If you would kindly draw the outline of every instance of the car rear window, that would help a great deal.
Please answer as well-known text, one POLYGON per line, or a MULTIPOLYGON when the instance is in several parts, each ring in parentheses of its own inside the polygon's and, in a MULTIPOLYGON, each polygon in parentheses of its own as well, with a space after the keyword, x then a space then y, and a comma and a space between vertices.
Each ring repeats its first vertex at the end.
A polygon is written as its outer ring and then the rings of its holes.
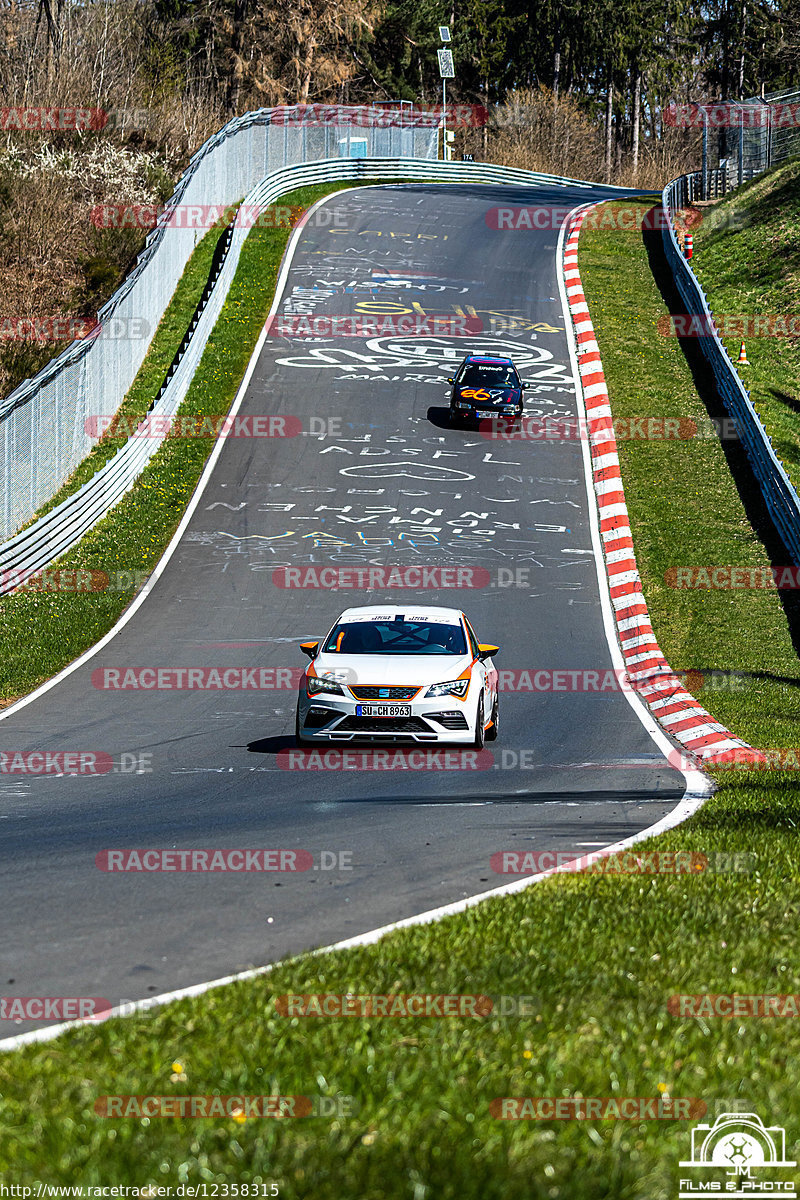
POLYGON ((367 654, 380 654, 463 655, 467 653, 466 639, 461 625, 453 625, 440 622, 404 620, 397 621, 387 620, 357 621, 337 625, 330 634, 324 646, 324 653, 367 654))

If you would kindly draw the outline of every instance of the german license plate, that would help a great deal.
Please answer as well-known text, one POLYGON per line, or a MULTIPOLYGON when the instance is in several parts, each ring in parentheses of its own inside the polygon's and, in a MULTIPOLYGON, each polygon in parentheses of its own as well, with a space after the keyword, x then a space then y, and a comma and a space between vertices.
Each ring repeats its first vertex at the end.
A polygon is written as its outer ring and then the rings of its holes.
POLYGON ((490 411, 477 411, 476 415, 479 419, 486 418, 494 418, 500 415, 497 411, 492 410, 490 411))
POLYGON ((407 704, 358 704, 356 707, 356 716, 383 718, 411 717, 411 706, 407 704))

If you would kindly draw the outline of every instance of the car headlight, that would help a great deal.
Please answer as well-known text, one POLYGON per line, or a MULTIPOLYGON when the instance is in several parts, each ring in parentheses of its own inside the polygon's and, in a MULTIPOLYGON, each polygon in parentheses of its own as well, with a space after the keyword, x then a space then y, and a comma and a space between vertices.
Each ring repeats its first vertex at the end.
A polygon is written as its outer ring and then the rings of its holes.
POLYGON ((317 676, 311 676, 306 678, 306 691, 309 696, 315 696, 323 693, 330 694, 344 695, 343 689, 336 681, 317 676))
POLYGON ((425 698, 432 698, 451 694, 463 698, 466 694, 470 682, 468 678, 461 678, 448 682, 440 683, 432 685, 425 693, 425 698))
POLYGON ((470 406, 469 401, 460 398, 456 400, 456 406, 458 407, 469 408, 470 406))

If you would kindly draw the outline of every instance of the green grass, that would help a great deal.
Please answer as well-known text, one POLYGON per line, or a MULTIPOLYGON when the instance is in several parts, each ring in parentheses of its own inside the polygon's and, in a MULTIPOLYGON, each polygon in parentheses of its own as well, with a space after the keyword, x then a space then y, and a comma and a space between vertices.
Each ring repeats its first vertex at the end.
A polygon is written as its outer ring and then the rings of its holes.
POLYGON ((800 667, 781 600, 775 590, 736 590, 676 589, 668 585, 669 571, 682 566, 727 565, 769 569, 770 557, 750 524, 735 482, 678 340, 660 335, 655 326, 667 312, 639 238, 626 233, 588 231, 581 237, 579 262, 600 347, 615 419, 646 417, 683 419, 699 433, 687 438, 619 440, 620 460, 636 555, 655 632, 668 663, 676 670, 703 673, 705 687, 694 677, 689 688, 712 714, 738 735, 760 747, 800 746, 800 667))
POLYGON ((375 946, 285 966, 270 974, 156 1011, 70 1033, 56 1042, 0 1057, 1 1178, 15 1182, 160 1184, 277 1181, 281 1197, 356 1198, 593 1198, 673 1200, 689 1137, 686 1122, 502 1122, 489 1115, 492 1099, 509 1096, 660 1096, 700 1098, 714 1115, 738 1102, 789 1128, 788 1143, 796 1141, 800 1106, 792 1072, 799 1048, 797 1020, 677 1020, 666 1007, 672 993, 800 992, 796 927, 800 912, 794 830, 800 815, 796 788, 775 791, 769 784, 718 796, 685 828, 660 839, 660 848, 754 850, 759 866, 755 874, 682 877, 560 878, 427 928, 400 931, 375 946), (459 993, 533 997, 526 1017, 291 1019, 278 1014, 274 998, 285 993, 459 993), (105 1095, 213 1095, 347 1096, 351 1114, 286 1121, 99 1118, 93 1105, 105 1095), (172 1079, 176 1062, 187 1079, 172 1079))
MULTIPOLYGON (((155 1011, 77 1031, 52 1043, 0 1057, 0 1175, 5 1182, 146 1185, 277 1183, 281 1199, 456 1200, 675 1200, 690 1142, 686 1122, 501 1122, 490 1116, 490 1101, 502 1096, 695 1096, 709 1106, 709 1117, 737 1105, 787 1128, 787 1156, 797 1158, 800 1112, 793 1067, 800 1052, 800 1023, 790 1019, 684 1020, 669 1013, 669 996, 678 993, 800 993, 798 827, 800 788, 792 776, 737 771, 691 821, 657 840, 659 849, 754 853, 756 866, 750 873, 683 876, 560 877, 432 926, 399 931, 371 947, 288 963, 273 973, 155 1011), (106 1094, 212 1094, 346 1096, 354 1111, 332 1119, 272 1120, 104 1119, 95 1115, 95 1101, 106 1094), (312 993, 461 993, 532 997, 529 1015, 461 1018, 286 1018, 275 1007, 279 994, 312 993)), ((664 569, 711 553, 722 562, 762 563, 765 554, 749 527, 717 441, 622 443, 621 460, 637 551, 657 634, 675 668, 714 664, 720 670, 756 667, 769 677, 734 695, 703 696, 737 731, 761 744, 796 744, 797 702, 772 676, 799 677, 776 596, 680 595, 663 587, 664 569)), ((593 232, 581 238, 580 266, 606 367, 614 415, 703 416, 680 348, 659 338, 654 325, 664 311, 638 237, 593 232)))
MULTIPOLYGON (((775 169, 742 186, 705 214, 695 239, 692 265, 708 297, 713 314, 740 316, 794 316, 795 329, 800 328, 800 161, 795 160, 775 169)), ((800 488, 800 336, 787 337, 746 337, 746 350, 751 366, 740 368, 741 377, 796 490, 800 488)), ((734 362, 738 359, 741 337, 733 336, 722 339, 734 362)))
MULTIPOLYGON (((127 572, 122 581, 145 576, 154 568, 179 523, 214 443, 210 438, 174 438, 164 443, 129 494, 52 568, 127 572)), ((11 703, 57 672, 101 638, 133 598, 134 585, 120 590, 91 592, 19 591, 0 598, 0 705, 11 703)), ((279 267, 290 231, 287 227, 257 226, 246 239, 232 287, 180 412, 195 415, 217 415, 228 412, 272 303, 279 267)), ((118 414, 130 422, 144 415, 158 391, 206 283, 214 248, 221 231, 211 231, 196 248, 155 336, 149 352, 118 414)), ((123 443, 121 437, 105 437, 41 513, 50 509, 88 480, 123 443)), ((319 198, 348 186, 337 183, 300 189, 281 199, 281 206, 308 206, 319 198)))

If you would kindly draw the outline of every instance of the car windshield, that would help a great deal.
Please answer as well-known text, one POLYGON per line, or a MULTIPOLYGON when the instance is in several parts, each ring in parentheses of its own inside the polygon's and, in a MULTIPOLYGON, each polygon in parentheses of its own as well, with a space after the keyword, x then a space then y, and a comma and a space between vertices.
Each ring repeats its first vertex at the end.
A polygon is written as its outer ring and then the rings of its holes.
POLYGON ((463 367, 457 381, 459 385, 470 387, 519 387, 519 382, 515 369, 511 366, 507 366, 499 364, 486 364, 470 363, 463 367))
POLYGON ((325 653, 423 655, 463 655, 467 652, 465 636, 462 627, 441 622, 418 621, 399 617, 394 619, 349 622, 337 625, 330 634, 324 646, 325 653))

